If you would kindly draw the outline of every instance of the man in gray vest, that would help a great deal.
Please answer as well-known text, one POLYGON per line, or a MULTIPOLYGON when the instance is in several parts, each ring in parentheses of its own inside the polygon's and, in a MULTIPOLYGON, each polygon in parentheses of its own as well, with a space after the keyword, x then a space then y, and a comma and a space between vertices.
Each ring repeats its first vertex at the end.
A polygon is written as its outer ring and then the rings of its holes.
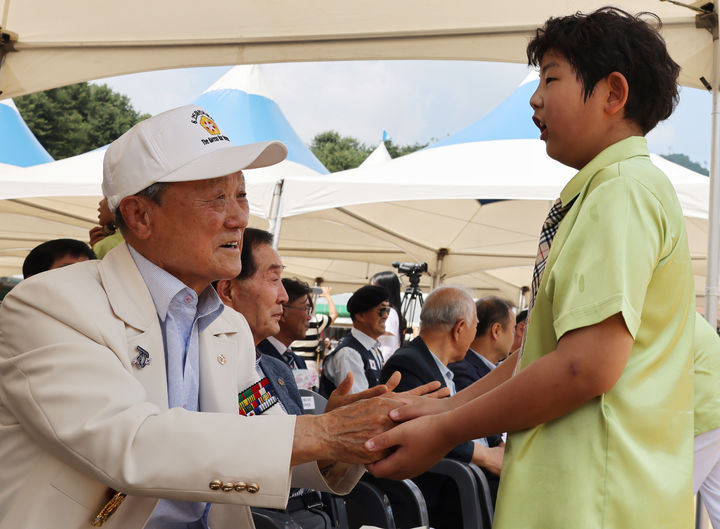
POLYGON ((383 364, 378 339, 385 331, 385 324, 390 310, 389 294, 385 288, 373 285, 366 285, 357 290, 348 300, 347 308, 353 323, 352 331, 341 340, 337 347, 324 361, 320 387, 320 392, 327 397, 345 378, 351 372, 354 380, 351 393, 359 392, 378 384, 383 364))

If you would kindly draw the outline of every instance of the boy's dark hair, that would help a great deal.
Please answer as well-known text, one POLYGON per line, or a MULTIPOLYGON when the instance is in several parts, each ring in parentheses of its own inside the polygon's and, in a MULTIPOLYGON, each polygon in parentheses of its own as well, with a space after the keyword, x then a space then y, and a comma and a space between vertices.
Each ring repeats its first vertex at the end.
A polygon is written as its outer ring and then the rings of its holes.
POLYGON ((495 323, 500 323, 504 329, 513 321, 510 315, 512 307, 507 301, 491 296, 477 300, 475 304, 477 313, 478 323, 476 331, 476 337, 483 336, 491 327, 495 323))
POLYGON ((604 7, 588 14, 578 13, 563 17, 550 17, 543 27, 536 30, 536 35, 527 46, 528 64, 539 67, 545 54, 552 51, 562 54, 572 66, 583 85, 586 99, 591 95, 596 84, 613 72, 618 72, 626 77, 629 87, 629 93, 625 108, 625 118, 637 123, 646 135, 658 122, 668 118, 672 113, 678 101, 677 80, 680 68, 668 54, 665 43, 658 30, 662 26, 659 17, 651 13, 640 13, 635 16, 614 7, 604 7), (657 24, 657 30, 642 18, 653 18, 657 24))
POLYGON ((252 228, 246 228, 243 232, 242 240, 241 259, 242 271, 235 279, 244 280, 254 275, 257 270, 257 264, 254 259, 252 252, 257 246, 264 244, 272 246, 274 240, 272 233, 260 229, 252 228))
POLYGON ((282 278, 283 285, 288 295, 288 303, 291 303, 304 296, 308 296, 309 301, 312 305, 312 290, 307 283, 296 278, 282 278))
POLYGON ((22 270, 24 278, 49 270, 52 266, 56 259, 69 255, 73 257, 80 257, 84 256, 90 259, 96 259, 96 256, 90 247, 84 242, 72 239, 58 239, 45 242, 32 249, 24 260, 22 270))

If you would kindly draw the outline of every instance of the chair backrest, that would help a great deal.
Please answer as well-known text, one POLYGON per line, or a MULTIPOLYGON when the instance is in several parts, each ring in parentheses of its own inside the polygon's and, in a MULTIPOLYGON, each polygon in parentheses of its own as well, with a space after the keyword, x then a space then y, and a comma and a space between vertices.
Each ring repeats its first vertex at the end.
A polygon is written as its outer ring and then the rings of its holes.
POLYGON ((485 527, 492 527, 494 515, 494 507, 490 491, 490 487, 486 475, 478 466, 473 463, 467 464, 475 476, 479 486, 480 498, 480 502, 483 513, 483 523, 485 527))
POLYGON ((345 498, 349 529, 358 529, 363 526, 367 525, 387 529, 396 529, 396 526, 390 501, 386 494, 377 487, 369 482, 361 480, 345 498))
POLYGON ((458 491, 461 514, 462 524, 463 529, 490 529, 490 526, 484 523, 483 510, 480 502, 481 494, 478 481, 474 473, 468 464, 449 458, 445 458, 440 461, 423 475, 432 474, 436 474, 450 478, 456 486, 458 491))
POLYGON ((308 389, 298 389, 302 400, 304 414, 319 415, 323 413, 327 404, 327 399, 318 393, 308 389))
POLYGON ((399 481, 375 477, 371 474, 367 473, 363 476, 362 480, 374 485, 387 495, 390 502, 395 522, 399 528, 406 528, 428 526, 430 525, 427 507, 425 500, 419 487, 412 481, 408 479, 399 481))

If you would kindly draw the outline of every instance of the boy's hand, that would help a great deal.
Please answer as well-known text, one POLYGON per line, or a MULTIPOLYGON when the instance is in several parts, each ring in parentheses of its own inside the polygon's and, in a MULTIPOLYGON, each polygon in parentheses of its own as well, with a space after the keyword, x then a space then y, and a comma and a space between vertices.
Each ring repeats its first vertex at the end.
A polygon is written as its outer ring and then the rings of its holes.
POLYGON ((414 477, 426 471, 446 455, 454 446, 452 442, 444 436, 443 429, 438 423, 436 416, 424 416, 401 424, 390 430, 371 439, 366 443, 366 447, 373 452, 382 453, 394 448, 388 456, 374 463, 367 465, 368 470, 376 476, 399 480, 414 477))
POLYGON ((449 396, 449 389, 445 387, 431 393, 413 393, 417 390, 421 390, 433 384, 441 385, 436 381, 406 392, 390 396, 400 401, 403 405, 390 411, 390 418, 397 422, 403 422, 423 416, 434 415, 445 412, 452 408, 449 399, 443 398, 449 396))
POLYGON ((382 450, 370 450, 364 445, 368 439, 395 426, 388 416, 388 412, 399 404, 395 400, 379 397, 366 399, 344 406, 333 411, 316 416, 303 415, 296 418, 291 465, 295 465, 311 461, 328 460, 359 464, 374 462, 388 453, 382 450))

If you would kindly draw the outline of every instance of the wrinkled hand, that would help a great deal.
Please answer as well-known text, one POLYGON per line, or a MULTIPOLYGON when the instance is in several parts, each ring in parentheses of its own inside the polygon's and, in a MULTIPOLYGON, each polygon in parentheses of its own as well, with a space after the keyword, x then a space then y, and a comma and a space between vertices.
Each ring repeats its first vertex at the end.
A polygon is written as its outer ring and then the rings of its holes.
POLYGON ((385 384, 381 384, 360 392, 352 394, 349 393, 353 385, 354 380, 352 372, 348 372, 347 376, 329 396, 325 411, 328 412, 343 406, 365 399, 376 397, 391 392, 396 388, 400 381, 401 376, 399 372, 395 372, 385 384))
POLYGON ((388 415, 389 411, 400 404, 395 400, 382 397, 375 397, 355 402, 318 416, 299 416, 296 420, 292 465, 314 460, 330 460, 358 464, 368 463, 379 459, 387 453, 382 450, 370 450, 364 446, 368 439, 386 431, 395 425, 388 415))
POLYGON ((102 226, 97 226, 90 229, 89 234, 90 241, 89 243, 91 247, 106 237, 107 237, 107 234, 102 226))
POLYGON ((369 450, 387 454, 389 450, 395 447, 385 458, 371 464, 367 465, 368 470, 376 476, 399 480, 414 477, 426 471, 441 459, 455 446, 443 433, 443 428, 438 426, 438 416, 425 416, 403 423, 388 431, 375 437, 367 442, 366 446, 369 450))

